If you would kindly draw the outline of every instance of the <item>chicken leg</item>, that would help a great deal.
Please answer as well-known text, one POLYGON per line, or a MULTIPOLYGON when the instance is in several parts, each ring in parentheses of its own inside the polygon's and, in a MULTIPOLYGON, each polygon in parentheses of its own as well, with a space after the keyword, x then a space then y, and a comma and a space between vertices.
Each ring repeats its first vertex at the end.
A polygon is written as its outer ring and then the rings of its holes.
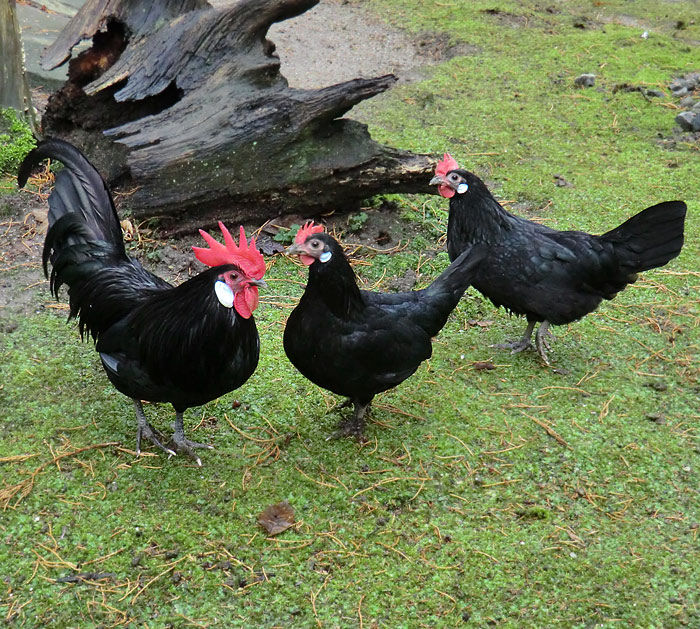
POLYGON ((535 344, 538 353, 542 359, 546 366, 550 366, 550 364, 546 352, 551 349, 550 345, 546 337, 549 336, 554 337, 549 329, 550 323, 545 319, 540 325, 536 334, 535 344))
POLYGON ((348 436, 355 436, 358 440, 362 440, 364 431, 365 423, 364 417, 371 402, 363 403, 358 400, 353 400, 349 399, 340 406, 348 406, 353 402, 354 408, 353 416, 349 419, 340 422, 336 431, 326 439, 328 440, 348 436))
POLYGON ((141 453, 141 443, 142 437, 146 438, 163 451, 170 456, 177 454, 162 444, 158 437, 162 438, 162 434, 150 425, 146 418, 141 401, 136 399, 132 399, 134 405, 138 423, 137 434, 137 439, 136 452, 139 457, 141 453))
MULTIPOLYGON (((510 349, 512 355, 528 349, 532 348, 532 336, 536 322, 530 320, 521 338, 515 341, 492 345, 492 347, 500 349, 510 349)), ((550 366, 546 351, 551 349, 550 345, 546 337, 553 335, 549 329, 550 323, 546 320, 541 323, 535 336, 535 348, 546 366, 550 366)))
MULTIPOLYGON (((213 449, 213 446, 206 444, 191 441, 185 437, 183 419, 184 412, 176 410, 176 419, 174 423, 174 433, 172 438, 172 442, 178 451, 186 454, 196 461, 198 466, 202 466, 201 460, 193 450, 199 448, 209 449, 213 449)), ((175 454, 174 451, 171 456, 175 454)))
POLYGON ((535 326, 535 322, 530 320, 521 338, 514 341, 509 341, 499 344, 492 345, 492 347, 500 349, 510 349, 512 354, 518 353, 532 347, 531 337, 535 326))

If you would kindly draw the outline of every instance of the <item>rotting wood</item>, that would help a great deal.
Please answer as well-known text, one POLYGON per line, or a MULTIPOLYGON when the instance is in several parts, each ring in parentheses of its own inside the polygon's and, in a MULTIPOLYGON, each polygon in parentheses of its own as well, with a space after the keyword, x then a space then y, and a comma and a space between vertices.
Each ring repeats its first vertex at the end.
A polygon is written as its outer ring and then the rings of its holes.
POLYGON ((65 138, 83 149, 109 182, 131 192, 128 205, 138 218, 158 216, 171 231, 185 231, 219 220, 238 222, 267 219, 286 213, 309 215, 359 207, 363 200, 380 193, 429 192, 432 159, 375 143, 364 124, 341 117, 359 102, 389 89, 397 79, 392 75, 350 81, 316 90, 291 89, 280 71, 280 61, 266 35, 271 24, 296 16, 316 5, 318 0, 241 0, 227 9, 214 9, 201 0, 89 0, 44 55, 43 65, 51 68, 65 61, 78 41, 93 35, 93 46, 70 62, 68 83, 50 99, 43 121, 45 134, 65 138))

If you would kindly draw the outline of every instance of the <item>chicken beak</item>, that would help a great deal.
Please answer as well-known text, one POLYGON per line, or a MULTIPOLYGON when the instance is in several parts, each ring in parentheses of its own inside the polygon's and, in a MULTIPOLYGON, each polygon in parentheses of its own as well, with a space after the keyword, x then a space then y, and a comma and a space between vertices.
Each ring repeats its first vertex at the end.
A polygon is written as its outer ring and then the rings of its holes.
POLYGON ((259 288, 267 288, 267 285, 265 281, 261 279, 252 279, 248 280, 248 285, 251 286, 255 286, 259 288))
POLYGON ((443 184, 446 182, 444 180, 441 176, 437 175, 430 180, 429 185, 438 185, 443 184))
POLYGON ((285 255, 303 255, 308 253, 303 249, 303 244, 294 243, 285 249, 285 255))

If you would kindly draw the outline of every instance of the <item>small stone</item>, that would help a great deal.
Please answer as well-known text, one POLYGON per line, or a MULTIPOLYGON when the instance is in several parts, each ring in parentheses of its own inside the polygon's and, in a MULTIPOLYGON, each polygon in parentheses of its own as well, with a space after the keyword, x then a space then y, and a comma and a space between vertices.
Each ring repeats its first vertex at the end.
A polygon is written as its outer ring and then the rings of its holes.
POLYGON ((683 107, 687 109, 691 109, 696 103, 695 99, 691 96, 688 96, 684 98, 679 102, 679 106, 683 107))
POLYGON ((694 105, 692 106, 691 111, 696 113, 700 113, 700 101, 694 105))
POLYGON ((595 81, 596 75, 592 74, 582 74, 574 79, 574 84, 579 87, 592 87, 595 85, 595 81))
POLYGON ((666 424, 666 420, 664 416, 662 414, 658 413, 650 413, 646 415, 646 419, 655 423, 662 425, 666 424))
POLYGON ((675 118, 675 122, 685 131, 692 131, 694 126, 695 119, 698 115, 697 113, 690 111, 686 111, 678 114, 675 118))
POLYGON ((683 89, 687 90, 689 85, 687 81, 683 78, 674 79, 669 85, 669 87, 673 92, 677 92, 683 89))
POLYGON ((684 87, 681 88, 673 90, 673 88, 672 87, 673 96, 678 98, 686 96, 690 93, 689 92, 688 88, 684 87))
POLYGON ((664 98, 666 95, 663 91, 659 90, 651 89, 647 89, 645 93, 648 97, 653 98, 664 98))
POLYGON ((700 82, 700 73, 690 73, 685 76, 684 79, 686 82, 686 86, 690 88, 697 86, 700 82))

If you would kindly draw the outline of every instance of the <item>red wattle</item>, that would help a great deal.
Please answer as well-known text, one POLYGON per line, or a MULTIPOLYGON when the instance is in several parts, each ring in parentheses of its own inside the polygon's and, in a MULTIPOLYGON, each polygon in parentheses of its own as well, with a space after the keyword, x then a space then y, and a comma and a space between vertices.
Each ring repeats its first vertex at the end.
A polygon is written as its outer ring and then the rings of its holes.
POLYGON ((248 286, 237 292, 234 298, 234 306, 239 315, 245 319, 249 319, 258 305, 259 296, 257 287, 252 286, 248 286))
POLYGON ((438 191, 440 195, 446 198, 451 198, 455 195, 455 191, 449 185, 441 184, 438 187, 438 191))
POLYGON ((309 266, 314 263, 315 259, 314 257, 307 255, 300 255, 299 258, 304 265, 309 266))

